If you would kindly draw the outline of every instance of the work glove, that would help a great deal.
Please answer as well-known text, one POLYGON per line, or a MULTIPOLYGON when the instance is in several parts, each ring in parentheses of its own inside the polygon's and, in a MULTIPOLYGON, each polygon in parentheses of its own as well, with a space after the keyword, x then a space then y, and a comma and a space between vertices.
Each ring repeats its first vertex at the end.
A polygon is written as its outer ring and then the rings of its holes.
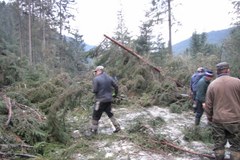
POLYGON ((114 98, 118 97, 117 96, 117 94, 113 93, 112 96, 114 98))

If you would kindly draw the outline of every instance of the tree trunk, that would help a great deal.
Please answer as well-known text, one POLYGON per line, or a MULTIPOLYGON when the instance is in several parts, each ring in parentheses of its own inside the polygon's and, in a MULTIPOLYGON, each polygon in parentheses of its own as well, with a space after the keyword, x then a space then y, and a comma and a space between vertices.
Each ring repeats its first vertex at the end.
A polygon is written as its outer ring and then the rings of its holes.
POLYGON ((29 0, 28 7, 29 14, 28 17, 29 18, 28 21, 28 27, 29 31, 28 29, 29 33, 29 63, 32 67, 33 62, 32 47, 32 34, 31 21, 31 17, 32 19, 31 14, 32 13, 31 6, 32 2, 33 1, 29 0))
POLYGON ((45 59, 46 55, 45 56, 46 42, 46 25, 45 27, 46 23, 46 17, 44 7, 43 0, 42 2, 42 14, 41 12, 42 16, 42 51, 43 61, 45 59))
POLYGON ((21 16, 20 5, 19 0, 15 1, 17 2, 17 11, 19 22, 19 26, 18 30, 19 34, 19 38, 20 52, 20 57, 22 58, 24 56, 23 53, 23 48, 22 33, 22 27, 21 16))
POLYGON ((172 55, 172 32, 171 34, 172 30, 171 13, 171 2, 170 1, 172 0, 168 0, 168 19, 169 25, 168 23, 169 31, 169 40, 168 44, 169 54, 172 55))
POLYGON ((63 19, 62 21, 63 16, 62 18, 63 13, 61 12, 63 12, 62 9, 62 0, 60 0, 60 4, 59 9, 60 9, 59 14, 60 12, 59 16, 60 14, 59 18, 60 26, 59 25, 60 35, 60 40, 64 40, 62 38, 62 33, 63 21, 62 23, 63 19))

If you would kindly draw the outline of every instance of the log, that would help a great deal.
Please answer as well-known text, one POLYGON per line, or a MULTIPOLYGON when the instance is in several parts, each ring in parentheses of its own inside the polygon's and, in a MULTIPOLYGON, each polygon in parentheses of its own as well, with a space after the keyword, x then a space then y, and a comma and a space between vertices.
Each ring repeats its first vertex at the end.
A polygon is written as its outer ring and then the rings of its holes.
POLYGON ((135 52, 128 48, 124 46, 118 42, 106 35, 104 35, 105 37, 113 42, 122 48, 127 51, 131 54, 139 59, 149 66, 154 70, 160 73, 161 72, 159 68, 157 67, 156 67, 146 60, 141 56, 135 52))

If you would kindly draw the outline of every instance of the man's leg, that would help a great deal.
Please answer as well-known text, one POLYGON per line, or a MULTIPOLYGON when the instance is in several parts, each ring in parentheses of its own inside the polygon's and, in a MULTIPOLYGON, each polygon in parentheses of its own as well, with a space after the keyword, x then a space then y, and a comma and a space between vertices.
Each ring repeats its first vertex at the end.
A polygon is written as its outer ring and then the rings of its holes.
POLYGON ((233 160, 240 160, 240 123, 236 123, 232 124, 224 124, 224 126, 227 131, 227 137, 230 144, 230 159, 233 160))
POLYGON ((196 114, 195 119, 195 124, 196 126, 199 125, 201 117, 202 117, 204 111, 202 106, 202 102, 197 100, 196 114))
POLYGON ((223 160, 225 156, 225 146, 227 142, 226 136, 225 134, 225 130, 222 124, 220 124, 212 123, 212 132, 214 143, 214 152, 216 159, 217 160, 223 160))
POLYGON ((112 123, 115 128, 116 129, 112 132, 115 133, 116 133, 120 131, 121 130, 120 125, 116 119, 115 118, 113 113, 112 112, 111 102, 107 102, 106 104, 106 108, 105 111, 108 116, 110 119, 112 123))
POLYGON ((110 119, 115 128, 116 129, 112 132, 115 133, 116 133, 120 131, 121 130, 120 125, 116 119, 115 119, 113 115, 110 119))
POLYGON ((100 105, 101 105, 100 102, 96 102, 96 105, 95 103, 92 116, 92 120, 90 129, 92 133, 97 134, 98 128, 98 123, 101 117, 103 112, 100 105))
POLYGON ((92 119, 91 127, 91 131, 92 133, 97 134, 98 126, 98 121, 93 119, 92 119))

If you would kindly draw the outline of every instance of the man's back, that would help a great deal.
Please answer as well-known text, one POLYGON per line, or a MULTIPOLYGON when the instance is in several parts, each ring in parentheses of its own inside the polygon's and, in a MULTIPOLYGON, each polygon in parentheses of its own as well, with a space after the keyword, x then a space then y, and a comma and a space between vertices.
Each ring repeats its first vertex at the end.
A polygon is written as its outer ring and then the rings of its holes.
POLYGON ((216 122, 227 123, 240 122, 240 80, 236 78, 226 75, 222 76, 221 76, 216 79, 209 85, 207 93, 206 105, 208 106, 212 106, 213 108, 213 121, 216 122))
POLYGON ((195 92, 197 91, 197 83, 204 75, 204 73, 198 72, 197 72, 193 74, 191 78, 191 90, 195 92))
POLYGON ((112 100, 112 87, 114 87, 116 93, 116 90, 118 90, 118 87, 114 80, 104 72, 103 73, 97 76, 93 79, 93 92, 94 92, 96 96, 96 100, 102 102, 111 102, 112 100))

